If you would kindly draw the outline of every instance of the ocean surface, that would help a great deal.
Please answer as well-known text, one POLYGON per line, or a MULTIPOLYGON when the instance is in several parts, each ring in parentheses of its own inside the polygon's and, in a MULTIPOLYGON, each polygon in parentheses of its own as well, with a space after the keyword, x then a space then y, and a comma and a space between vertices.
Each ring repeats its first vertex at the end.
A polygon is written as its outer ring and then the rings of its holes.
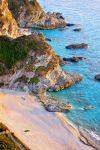
POLYGON ((76 24, 76 26, 71 27, 70 26, 68 30, 60 31, 59 29, 53 30, 48 30, 42 31, 47 38, 51 38, 52 42, 50 42, 56 53, 63 58, 63 57, 82 56, 88 58, 85 60, 83 60, 77 63, 69 63, 63 66, 63 69, 70 72, 76 72, 83 75, 83 80, 79 83, 69 88, 59 92, 52 92, 51 94, 55 97, 61 101, 68 102, 70 102, 73 106, 73 110, 68 113, 65 114, 68 118, 78 125, 86 128, 91 131, 92 131, 100 136, 100 82, 96 81, 94 78, 95 75, 100 73, 100 0, 67 0, 38 0, 46 12, 47 11, 53 11, 62 12, 67 22, 76 24), (75 43, 85 43, 89 44, 89 49, 79 50, 69 50, 65 49, 65 45, 66 46, 75 43), (93 110, 84 111, 83 108, 89 106, 93 106, 97 108, 93 110), (83 29, 82 30, 81 32, 74 32, 73 29, 78 27, 83 29))

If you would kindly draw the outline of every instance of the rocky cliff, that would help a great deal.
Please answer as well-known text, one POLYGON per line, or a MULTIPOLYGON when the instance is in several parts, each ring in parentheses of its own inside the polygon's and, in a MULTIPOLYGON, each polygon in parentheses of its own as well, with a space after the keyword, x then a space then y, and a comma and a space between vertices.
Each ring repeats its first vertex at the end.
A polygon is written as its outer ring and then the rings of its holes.
POLYGON ((8 0, 9 6, 10 9, 14 17, 17 21, 19 23, 20 27, 33 27, 45 29, 49 29, 62 27, 66 26, 66 22, 65 22, 63 17, 62 14, 58 13, 48 13, 44 12, 44 11, 41 7, 37 1, 38 0, 15 0, 17 1, 12 0, 8 0))
POLYGON ((59 64, 60 63, 59 59, 54 52, 52 48, 46 41, 44 37, 41 33, 38 34, 36 33, 33 34, 28 36, 23 36, 16 39, 10 39, 6 37, 1 37, 0 40, 0 47, 1 45, 0 54, 1 58, 0 65, 0 85, 9 87, 18 88, 29 91, 36 92, 36 93, 44 90, 54 91, 58 91, 70 86, 81 80, 81 76, 77 74, 73 73, 68 73, 63 71, 59 64))
MULTIPOLYGON (((0 32, 0 83, 0 87, 8 87, 19 88, 28 91, 37 92, 35 93, 45 90, 54 91, 58 91, 70 86, 78 82, 82 79, 80 75, 73 73, 68 73, 62 70, 62 69, 59 64, 61 63, 60 59, 55 53, 50 45, 46 42, 45 38, 42 33, 35 33, 35 32, 30 35, 20 34, 20 30, 8 7, 8 4, 6 0, 0 0, 0 27, 1 25, 0 32)), ((34 3, 30 1, 30 3, 26 0, 26 1, 22 1, 20 0, 20 5, 21 3, 23 7, 23 2, 24 2, 26 9, 26 4, 28 7, 28 4, 32 5, 38 5, 37 1, 34 3)), ((38 6, 37 11, 41 9, 41 13, 43 11, 44 15, 46 16, 45 12, 44 12, 40 6, 38 6)), ((18 0, 14 1, 18 3, 18 0)), ((12 4, 13 5, 17 3, 12 4)), ((19 6, 18 9, 20 9, 19 6)))
POLYGON ((0 0, 0 35, 6 35, 14 38, 19 35, 19 28, 17 24, 10 11, 8 8, 8 5, 7 0, 0 0))

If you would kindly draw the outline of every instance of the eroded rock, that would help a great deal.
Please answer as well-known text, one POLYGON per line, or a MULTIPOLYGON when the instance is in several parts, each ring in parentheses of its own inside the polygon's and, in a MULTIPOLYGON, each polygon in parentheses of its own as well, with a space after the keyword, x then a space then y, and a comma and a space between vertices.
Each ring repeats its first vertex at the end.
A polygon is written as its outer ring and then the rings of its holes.
POLYGON ((80 44, 73 44, 66 46, 66 49, 87 49, 88 48, 88 44, 82 43, 80 44))
POLYGON ((69 58, 65 58, 64 56, 63 60, 66 61, 75 62, 79 62, 79 61, 87 58, 76 56, 69 58))

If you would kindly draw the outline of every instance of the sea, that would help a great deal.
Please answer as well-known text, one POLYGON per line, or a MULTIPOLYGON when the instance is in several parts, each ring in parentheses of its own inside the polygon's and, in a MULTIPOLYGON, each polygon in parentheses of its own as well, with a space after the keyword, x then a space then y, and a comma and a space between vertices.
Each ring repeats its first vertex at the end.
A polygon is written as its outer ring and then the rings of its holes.
POLYGON ((51 12, 62 12, 66 20, 67 21, 65 22, 77 24, 75 26, 71 27, 70 27, 66 30, 60 31, 59 29, 49 30, 41 30, 44 34, 46 38, 50 38, 52 41, 48 43, 50 43, 57 55, 61 56, 61 58, 66 57, 81 56, 87 58, 79 62, 75 63, 70 62, 63 66, 63 70, 70 72, 76 72, 82 75, 83 76, 83 80, 77 84, 71 87, 61 91, 57 92, 50 92, 51 95, 61 101, 66 103, 69 102, 73 105, 73 109, 68 113, 65 113, 65 116, 68 118, 78 126, 80 126, 87 129, 89 132, 100 140, 100 82, 99 82, 94 79, 95 75, 100 74, 100 0, 60 0, 62 1, 56 0, 38 0, 41 5, 46 12, 50 11, 51 12), (67 49, 64 47, 71 44, 75 44, 77 43, 86 43, 90 46, 89 47, 88 49, 83 49, 75 50, 67 49), (84 110, 84 107, 89 107, 87 106, 92 106, 96 109, 90 110, 84 110), (75 32, 72 30, 76 28, 82 28, 81 32, 75 32))

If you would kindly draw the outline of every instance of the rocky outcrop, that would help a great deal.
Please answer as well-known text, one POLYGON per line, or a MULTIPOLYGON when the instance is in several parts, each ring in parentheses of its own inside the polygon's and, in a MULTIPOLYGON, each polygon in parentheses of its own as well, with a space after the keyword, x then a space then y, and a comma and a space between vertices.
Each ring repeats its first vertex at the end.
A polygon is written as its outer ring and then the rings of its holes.
POLYGON ((82 43, 80 44, 73 44, 66 46, 66 49, 84 49, 88 48, 88 44, 82 43))
POLYGON ((8 8, 8 5, 7 0, 0 0, 0 35, 4 35, 9 36, 14 38, 18 36, 19 34, 19 28, 17 24, 10 11, 8 8))
POLYGON ((47 12, 49 13, 44 12, 44 11, 37 1, 38 0, 18 0, 14 1, 8 0, 9 6, 10 9, 14 17, 17 21, 19 23, 20 27, 33 27, 43 29, 50 29, 62 27, 66 26, 66 21, 65 23, 64 18, 61 13, 53 13, 47 12))
POLYGON ((31 91, 37 93, 37 92, 41 92, 46 90, 51 91, 58 91, 70 86, 81 80, 83 78, 79 75, 74 73, 70 73, 63 71, 63 69, 59 66, 60 61, 59 57, 55 54, 52 48, 46 41, 42 33, 36 34, 38 33, 35 33, 29 36, 23 36, 16 39, 11 39, 3 37, 0 38, 1 48, 2 53, 2 57, 0 69, 1 70, 0 81, 1 85, 5 85, 5 86, 14 88, 18 88, 22 89, 26 91, 31 91), (4 53, 3 51, 4 47, 5 49, 4 53))

